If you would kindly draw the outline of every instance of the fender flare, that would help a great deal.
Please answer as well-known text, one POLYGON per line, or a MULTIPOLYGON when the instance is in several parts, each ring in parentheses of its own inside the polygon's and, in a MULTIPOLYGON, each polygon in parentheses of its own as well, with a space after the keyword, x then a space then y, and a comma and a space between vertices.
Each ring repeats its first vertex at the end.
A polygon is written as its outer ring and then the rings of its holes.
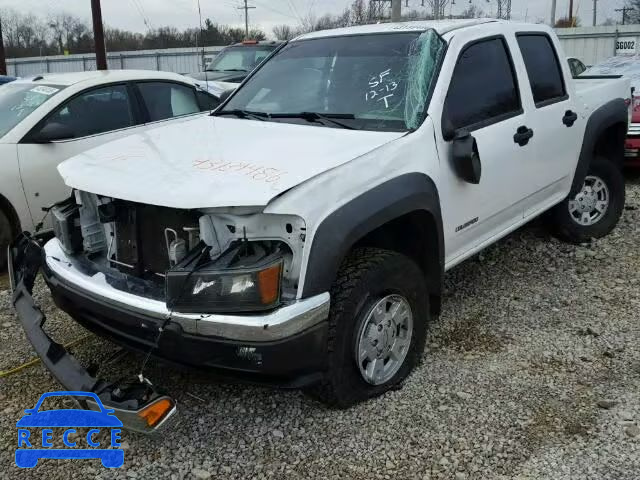
MULTIPOLYGON (((415 172, 402 175, 385 182, 363 193, 336 210, 323 220, 317 229, 311 246, 302 293, 304 299, 330 290, 343 260, 354 245, 368 234, 387 223, 412 212, 421 211, 429 213, 433 219, 435 228, 434 234, 436 248, 426 252, 429 256, 429 274, 427 278, 430 294, 439 297, 441 293, 444 274, 444 239, 442 218, 438 190, 432 179, 424 174, 415 172)), ((429 248, 425 243, 425 251, 429 248)))
MULTIPOLYGON (((623 122, 628 123, 628 108, 624 99, 620 98, 609 101, 600 107, 593 112, 587 122, 581 150, 572 185, 570 195, 575 195, 579 190, 583 184, 587 174, 597 142, 604 131, 615 124, 623 122)), ((620 158, 612 158, 621 168, 624 160, 624 146, 622 145, 620 151, 620 158)))

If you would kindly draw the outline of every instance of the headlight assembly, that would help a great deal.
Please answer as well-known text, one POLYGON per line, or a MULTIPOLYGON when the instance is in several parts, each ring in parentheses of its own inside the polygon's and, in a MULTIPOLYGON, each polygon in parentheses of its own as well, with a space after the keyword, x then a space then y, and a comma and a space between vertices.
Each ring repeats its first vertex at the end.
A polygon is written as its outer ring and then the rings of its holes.
POLYGON ((277 248, 271 252, 247 242, 231 249, 215 261, 199 265, 199 253, 192 254, 174 268, 167 272, 166 281, 166 302, 169 309, 185 313, 236 313, 262 311, 278 307, 281 301, 282 279, 284 260, 277 248))

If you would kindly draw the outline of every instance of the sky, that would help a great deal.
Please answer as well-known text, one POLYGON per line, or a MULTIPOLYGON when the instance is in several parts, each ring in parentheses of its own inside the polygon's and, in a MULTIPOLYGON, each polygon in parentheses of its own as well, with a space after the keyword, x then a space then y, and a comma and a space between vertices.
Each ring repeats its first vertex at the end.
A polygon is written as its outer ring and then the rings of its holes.
MULTIPOLYGON (((149 28, 170 25, 180 28, 197 27, 199 23, 197 0, 102 0, 103 20, 109 26, 142 32, 149 28)), ((262 27, 269 35, 274 25, 286 23, 295 26, 311 12, 316 16, 321 16, 326 13, 339 13, 353 1, 351 0, 249 0, 249 5, 257 7, 249 11, 250 25, 262 27)), ((23 13, 33 13, 46 16, 65 11, 90 20, 90 0, 0 0, 0 8, 12 8, 23 13)), ((216 23, 244 26, 244 12, 238 8, 245 0, 200 0, 203 18, 210 18, 216 23)), ((552 0, 512 0, 512 14, 514 19, 532 21, 549 21, 552 0)), ((619 19, 622 15, 614 11, 624 5, 625 0, 598 0, 598 22, 603 21, 607 18, 619 19)), ((488 13, 496 12, 496 0, 454 0, 456 4, 452 6, 453 15, 464 10, 471 2, 488 13)), ((592 24, 593 0, 574 0, 574 7, 584 26, 592 24)), ((557 17, 567 16, 569 0, 557 0, 557 17)), ((408 0, 410 9, 414 7, 420 8, 421 0, 408 0)))

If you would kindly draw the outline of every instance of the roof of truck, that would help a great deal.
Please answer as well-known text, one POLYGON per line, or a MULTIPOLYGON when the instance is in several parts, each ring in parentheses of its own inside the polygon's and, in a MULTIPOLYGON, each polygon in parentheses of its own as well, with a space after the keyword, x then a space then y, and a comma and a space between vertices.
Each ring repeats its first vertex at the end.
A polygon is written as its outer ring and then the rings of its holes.
POLYGON ((393 23, 384 23, 364 25, 319 31, 313 32, 299 36, 294 40, 305 40, 315 38, 356 35, 382 33, 414 31, 418 32, 432 29, 442 34, 455 30, 487 23, 496 22, 496 19, 467 19, 465 20, 417 21, 393 23))

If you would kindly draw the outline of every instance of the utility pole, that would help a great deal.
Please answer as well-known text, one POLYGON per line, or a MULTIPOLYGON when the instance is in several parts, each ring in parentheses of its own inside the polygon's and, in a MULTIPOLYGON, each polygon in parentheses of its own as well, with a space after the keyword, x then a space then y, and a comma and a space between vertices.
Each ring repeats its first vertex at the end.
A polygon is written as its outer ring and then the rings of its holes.
POLYGON ((6 61, 5 56, 4 43, 2 33, 2 22, 0 18, 0 75, 7 75, 6 61))
POLYGON ((626 24, 627 12, 632 9, 629 8, 625 6, 621 9, 616 9, 615 12, 621 12, 622 14, 622 25, 624 25, 626 24))
POLYGON ((106 50, 105 46, 103 26, 101 10, 100 0, 91 0, 92 15, 93 21, 94 43, 95 45, 96 61, 97 70, 107 70, 106 50))
POLYGON ((554 26, 555 28, 556 20, 557 0, 552 0, 551 14, 550 21, 552 29, 554 26))
POLYGON ((392 22, 400 22, 401 20, 401 0, 392 0, 392 22))
POLYGON ((253 6, 249 6, 248 4, 248 0, 244 0, 244 5, 243 7, 239 7, 237 8, 245 11, 245 39, 249 39, 249 17, 248 12, 250 9, 254 9, 257 7, 253 6))
POLYGON ((574 3, 573 0, 570 0, 569 3, 569 21, 570 27, 572 27, 574 26, 573 17, 573 7, 574 3))
POLYGON ((597 24, 597 4, 598 0, 593 0, 593 20, 592 25, 595 27, 597 24))

